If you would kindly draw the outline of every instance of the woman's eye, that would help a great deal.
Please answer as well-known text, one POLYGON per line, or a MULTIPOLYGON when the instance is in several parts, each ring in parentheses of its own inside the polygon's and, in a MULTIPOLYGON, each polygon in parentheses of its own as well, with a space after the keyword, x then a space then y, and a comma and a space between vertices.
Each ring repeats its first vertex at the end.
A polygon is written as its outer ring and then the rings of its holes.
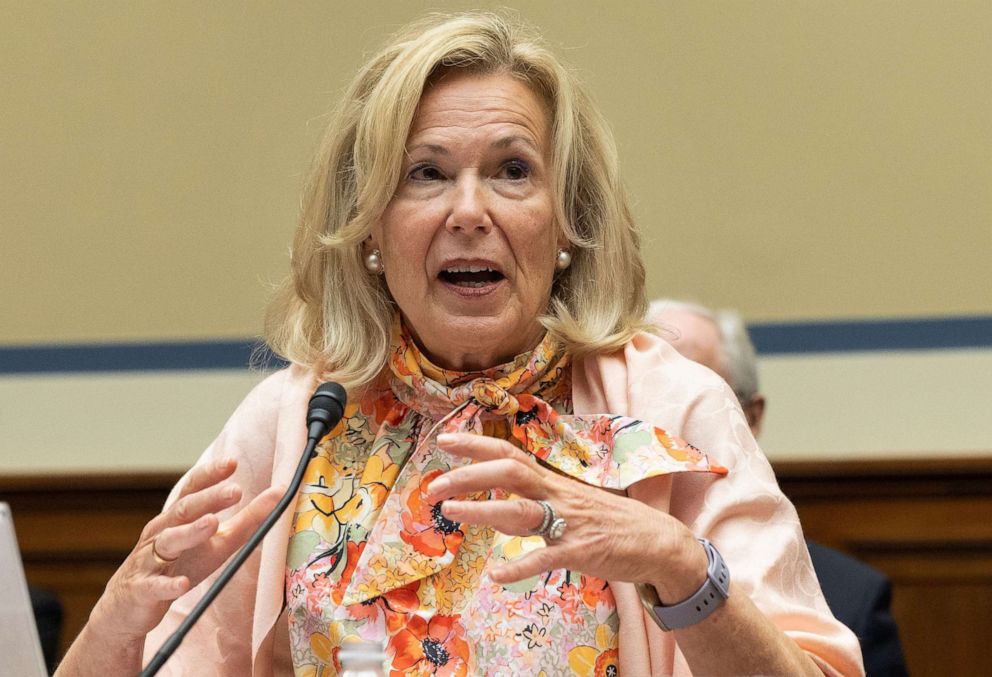
POLYGON ((501 175, 507 179, 515 181, 525 179, 530 175, 530 169, 526 162, 518 160, 513 160, 504 164, 501 169, 501 175))
POLYGON ((409 173, 409 178, 419 181, 434 181, 444 179, 443 175, 439 169, 431 165, 420 165, 413 167, 409 173))

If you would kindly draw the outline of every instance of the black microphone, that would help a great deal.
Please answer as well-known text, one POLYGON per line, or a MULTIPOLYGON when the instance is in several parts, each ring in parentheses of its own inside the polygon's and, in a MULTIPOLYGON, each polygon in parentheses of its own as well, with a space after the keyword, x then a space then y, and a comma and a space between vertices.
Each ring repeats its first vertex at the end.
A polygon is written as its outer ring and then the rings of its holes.
POLYGON ((318 387, 310 399, 307 418, 308 438, 304 453, 289 487, 277 505, 210 587, 190 613, 166 641, 138 677, 151 677, 157 673, 179 646, 188 632, 251 554, 286 509, 295 496, 302 482, 310 459, 316 455, 315 448, 318 441, 342 419, 347 398, 343 387, 333 382, 325 382, 318 387))
POLYGON ((342 386, 334 382, 325 382, 316 389, 309 402, 307 422, 308 428, 308 440, 320 440, 342 418, 347 398, 346 392, 342 386))

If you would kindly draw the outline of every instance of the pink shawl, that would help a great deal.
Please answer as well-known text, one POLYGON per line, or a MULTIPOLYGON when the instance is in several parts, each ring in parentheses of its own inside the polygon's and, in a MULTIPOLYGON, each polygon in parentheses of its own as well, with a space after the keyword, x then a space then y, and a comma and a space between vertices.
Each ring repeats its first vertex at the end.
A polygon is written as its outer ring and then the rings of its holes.
MULTIPOLYGON (((696 534, 713 540, 727 560, 737 592, 748 594, 763 613, 814 659, 826 675, 863 675, 858 639, 829 613, 812 569, 796 512, 777 486, 772 470, 752 437, 732 391, 712 372, 679 356, 665 341, 644 333, 613 354, 576 361, 573 367, 573 397, 575 413, 611 413, 639 418, 680 435, 731 471, 722 480, 706 474, 689 473, 646 480, 630 488, 629 495, 682 520, 696 534)), ((287 512, 189 635, 159 675, 274 676, 274 664, 285 665, 284 622, 276 623, 282 613, 286 554, 292 509, 287 512)), ((199 462, 230 454, 240 459, 237 474, 248 499, 274 483, 288 484, 305 442, 305 407, 316 381, 313 373, 295 365, 266 379, 244 400, 199 462)), ((644 614, 632 583, 611 582, 620 617, 620 662, 622 675, 692 675, 671 634, 663 632, 644 614)), ((150 657, 203 594, 209 579, 173 604, 162 623, 146 637, 146 657, 150 657)))

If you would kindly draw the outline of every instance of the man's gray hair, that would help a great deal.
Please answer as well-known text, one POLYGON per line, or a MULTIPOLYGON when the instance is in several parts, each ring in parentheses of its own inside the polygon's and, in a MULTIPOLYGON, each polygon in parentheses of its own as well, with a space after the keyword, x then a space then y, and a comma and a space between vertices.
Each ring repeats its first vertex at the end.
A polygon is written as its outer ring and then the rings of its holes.
POLYGON ((743 406, 760 392, 757 365, 756 352, 745 324, 739 313, 732 310, 714 311, 700 304, 672 299, 659 299, 651 302, 648 317, 653 323, 661 313, 667 311, 684 312, 712 321, 719 329, 722 340, 724 366, 729 376, 729 383, 743 406))
POLYGON ((721 310, 716 313, 716 319, 722 336, 726 363, 730 377, 730 384, 741 403, 745 404, 760 392, 755 348, 741 316, 734 310, 721 310))

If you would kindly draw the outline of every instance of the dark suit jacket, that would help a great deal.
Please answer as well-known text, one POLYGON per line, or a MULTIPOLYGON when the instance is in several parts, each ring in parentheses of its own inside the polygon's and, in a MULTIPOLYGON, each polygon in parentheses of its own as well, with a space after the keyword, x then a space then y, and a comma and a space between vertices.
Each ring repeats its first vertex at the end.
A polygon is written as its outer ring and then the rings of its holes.
POLYGON ((829 607, 837 619, 854 631, 861 643, 867 677, 904 677, 907 673, 896 624, 891 614, 891 585, 885 575, 861 561, 815 542, 807 541, 814 568, 829 607))
POLYGON ((63 618, 63 612, 62 605, 54 594, 46 590, 35 588, 29 586, 30 597, 46 664, 49 672, 54 672, 57 663, 59 639, 63 618))

